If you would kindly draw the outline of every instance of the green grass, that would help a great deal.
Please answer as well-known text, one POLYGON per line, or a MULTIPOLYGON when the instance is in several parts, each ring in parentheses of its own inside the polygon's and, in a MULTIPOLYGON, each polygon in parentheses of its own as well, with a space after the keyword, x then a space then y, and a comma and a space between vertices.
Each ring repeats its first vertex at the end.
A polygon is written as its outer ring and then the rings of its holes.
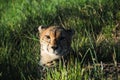
POLYGON ((93 80, 100 79, 104 80, 106 79, 104 75, 103 74, 102 68, 95 65, 101 62, 110 63, 120 62, 120 53, 119 55, 120 50, 119 43, 115 43, 112 33, 115 28, 116 24, 120 21, 120 13, 119 9, 120 1, 118 0, 1 0, 0 3, 0 58, 0 79, 3 80, 40 80, 44 77, 41 75, 44 75, 46 79, 47 80, 87 80, 91 78, 91 74, 93 80), (74 63, 71 58, 70 64, 66 65, 69 67, 66 67, 61 65, 57 68, 47 69, 47 73, 38 73, 38 64, 40 57, 40 49, 38 35, 38 26, 41 25, 53 25, 55 24, 62 25, 66 28, 72 28, 75 30, 75 34, 73 38, 72 45, 71 45, 73 49, 80 57, 80 61, 76 59, 75 63, 74 63), (86 65, 89 66, 89 64, 93 64, 93 69, 86 69, 84 68, 86 65))

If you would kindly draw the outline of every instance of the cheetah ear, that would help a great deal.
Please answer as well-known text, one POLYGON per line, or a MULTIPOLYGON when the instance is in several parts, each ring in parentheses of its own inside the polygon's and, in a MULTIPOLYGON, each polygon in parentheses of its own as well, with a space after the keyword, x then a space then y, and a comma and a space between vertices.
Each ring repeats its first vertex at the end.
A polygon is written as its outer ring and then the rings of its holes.
POLYGON ((46 29, 46 27, 41 25, 38 27, 39 34, 40 33, 46 29))
POLYGON ((70 29, 66 31, 71 35, 69 36, 73 36, 75 33, 74 29, 70 29))

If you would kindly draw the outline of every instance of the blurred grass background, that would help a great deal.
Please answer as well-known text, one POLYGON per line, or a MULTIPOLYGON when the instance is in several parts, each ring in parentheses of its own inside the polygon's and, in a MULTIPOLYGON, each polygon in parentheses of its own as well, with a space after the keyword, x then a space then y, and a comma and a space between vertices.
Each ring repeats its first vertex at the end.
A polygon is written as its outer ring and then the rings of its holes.
MULTIPOLYGON (((42 79, 41 74, 43 74, 44 73, 39 74, 37 73, 38 69, 38 65, 40 50, 38 35, 38 26, 41 25, 56 25, 54 24, 63 25, 66 29, 68 28, 72 28, 74 29, 76 34, 75 35, 72 42, 72 47, 75 52, 76 53, 82 57, 81 62, 80 62, 76 60, 76 61, 75 65, 70 64, 67 69, 62 66, 59 67, 59 70, 55 69, 54 71, 48 71, 46 75, 46 80, 81 80, 83 79, 88 80, 90 76, 91 72, 92 71, 87 72, 81 67, 83 63, 88 63, 89 61, 95 64, 101 62, 105 62, 109 63, 111 62, 115 63, 116 62, 120 62, 120 41, 119 36, 120 32, 119 25, 116 29, 116 25, 119 24, 120 20, 120 0, 0 0, 0 79, 3 80, 40 80, 42 79)), ((104 77, 100 71, 94 67, 94 78, 96 79, 103 78, 103 80, 104 80, 104 77)))

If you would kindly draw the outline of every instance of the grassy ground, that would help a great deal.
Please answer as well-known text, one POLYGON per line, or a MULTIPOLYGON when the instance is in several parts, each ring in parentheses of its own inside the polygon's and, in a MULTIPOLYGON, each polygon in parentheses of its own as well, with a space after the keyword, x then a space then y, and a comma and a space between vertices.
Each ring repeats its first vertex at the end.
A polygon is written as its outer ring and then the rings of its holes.
POLYGON ((116 64, 116 63, 120 62, 120 46, 119 48, 120 43, 119 34, 120 32, 119 25, 116 29, 116 25, 119 24, 120 20, 120 0, 0 0, 0 55, 0 79, 3 80, 39 80, 43 79, 42 75, 45 73, 45 79, 48 80, 87 80, 91 78, 94 80, 102 79, 100 80, 106 80, 106 76, 104 76, 104 72, 101 67, 95 65, 101 63, 99 62, 106 63, 112 63, 116 64), (53 25, 55 24, 62 25, 66 28, 72 28, 74 29, 76 34, 75 35, 72 42, 72 47, 75 52, 76 53, 81 56, 81 60, 79 61, 76 59, 75 63, 72 62, 72 58, 70 63, 67 68, 65 66, 61 66, 61 65, 56 69, 57 68, 51 69, 47 69, 47 72, 39 73, 38 72, 38 65, 40 50, 38 35, 38 31, 37 29, 39 25, 53 25), (83 67, 87 65, 88 65, 88 67, 91 63, 93 65, 93 69, 87 69, 83 67))

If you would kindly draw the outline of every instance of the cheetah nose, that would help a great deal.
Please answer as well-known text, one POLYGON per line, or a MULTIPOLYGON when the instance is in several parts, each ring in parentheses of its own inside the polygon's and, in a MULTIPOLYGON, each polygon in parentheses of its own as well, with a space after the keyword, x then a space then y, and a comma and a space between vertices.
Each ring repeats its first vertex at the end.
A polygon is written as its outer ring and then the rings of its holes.
POLYGON ((59 47, 57 46, 52 46, 51 48, 54 50, 55 50, 59 47))

